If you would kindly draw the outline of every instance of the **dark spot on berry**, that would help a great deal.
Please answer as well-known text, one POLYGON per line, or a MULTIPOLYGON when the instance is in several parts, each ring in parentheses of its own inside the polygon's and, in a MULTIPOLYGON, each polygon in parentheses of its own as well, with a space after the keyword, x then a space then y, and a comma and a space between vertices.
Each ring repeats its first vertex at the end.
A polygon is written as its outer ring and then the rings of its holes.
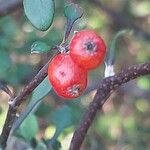
POLYGON ((60 71, 60 74, 63 78, 66 74, 64 73, 66 72, 60 71))
POLYGON ((96 51, 97 46, 95 42, 89 41, 90 42, 86 42, 85 45, 86 50, 91 51, 96 51))

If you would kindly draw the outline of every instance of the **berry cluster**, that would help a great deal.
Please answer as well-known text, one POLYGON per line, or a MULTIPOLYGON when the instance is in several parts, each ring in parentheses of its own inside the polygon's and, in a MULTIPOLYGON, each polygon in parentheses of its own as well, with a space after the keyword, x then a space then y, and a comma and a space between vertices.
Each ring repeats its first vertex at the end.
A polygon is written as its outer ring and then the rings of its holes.
POLYGON ((64 98, 70 99, 78 97, 82 94, 85 89, 87 85, 87 71, 93 69, 97 68, 104 60, 106 53, 106 47, 104 42, 102 38, 96 34, 97 33, 92 30, 83 30, 76 33, 75 34, 72 39, 69 46, 69 51, 66 53, 61 53, 55 56, 50 63, 48 69, 48 74, 49 80, 55 91, 58 95, 64 98))

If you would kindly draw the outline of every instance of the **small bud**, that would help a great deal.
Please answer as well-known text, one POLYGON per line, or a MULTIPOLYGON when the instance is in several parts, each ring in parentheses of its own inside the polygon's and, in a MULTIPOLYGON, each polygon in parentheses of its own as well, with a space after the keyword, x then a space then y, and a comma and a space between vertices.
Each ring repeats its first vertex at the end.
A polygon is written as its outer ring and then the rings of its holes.
POLYGON ((112 65, 107 65, 105 62, 105 77, 109 77, 115 75, 114 68, 114 66, 112 65))

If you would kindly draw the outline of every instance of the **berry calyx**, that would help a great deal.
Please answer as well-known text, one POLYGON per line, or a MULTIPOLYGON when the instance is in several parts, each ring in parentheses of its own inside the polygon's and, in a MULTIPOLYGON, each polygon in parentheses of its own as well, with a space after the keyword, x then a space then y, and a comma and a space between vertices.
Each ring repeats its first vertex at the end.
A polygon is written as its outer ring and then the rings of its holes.
POLYGON ((71 41, 70 46, 70 55, 74 62, 78 64, 81 67, 88 70, 90 69, 94 69, 100 65, 104 60, 106 53, 106 46, 103 40, 95 31, 91 30, 83 30, 76 33, 71 41))
POLYGON ((62 53, 55 56, 50 63, 48 69, 48 77, 50 82, 53 87, 54 91, 60 96, 64 98, 70 99, 75 98, 81 95, 86 87, 87 85, 87 71, 84 69, 78 66, 71 58, 69 54, 62 53))

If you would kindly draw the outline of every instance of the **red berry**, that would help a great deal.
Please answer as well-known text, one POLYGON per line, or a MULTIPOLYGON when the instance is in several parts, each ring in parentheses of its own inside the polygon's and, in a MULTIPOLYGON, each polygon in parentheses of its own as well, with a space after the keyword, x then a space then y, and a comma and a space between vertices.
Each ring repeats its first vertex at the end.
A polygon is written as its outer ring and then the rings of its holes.
POLYGON ((92 30, 83 30, 76 33, 75 34, 70 44, 70 54, 74 62, 76 63, 83 68, 88 69, 93 69, 97 67, 103 62, 106 54, 106 47, 104 42, 102 38, 96 34, 97 33, 92 30))
POLYGON ((50 81, 53 88, 58 95, 64 98, 69 98, 69 99, 78 97, 79 96, 80 96, 86 87, 87 83, 87 72, 85 69, 81 68, 77 65, 72 60, 69 54, 66 54, 62 53, 55 56, 50 63, 48 69, 48 73, 49 81, 50 81))

